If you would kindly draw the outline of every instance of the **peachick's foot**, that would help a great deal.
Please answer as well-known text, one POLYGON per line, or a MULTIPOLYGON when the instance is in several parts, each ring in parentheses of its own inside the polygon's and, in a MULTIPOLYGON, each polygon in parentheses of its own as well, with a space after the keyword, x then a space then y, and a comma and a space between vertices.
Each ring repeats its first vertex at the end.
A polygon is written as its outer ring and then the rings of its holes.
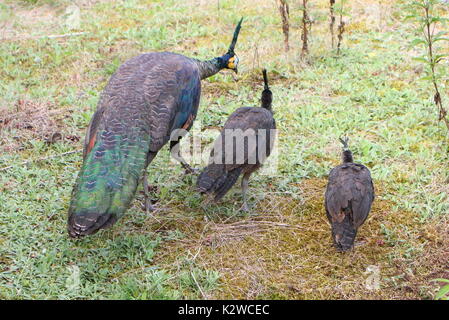
POLYGON ((142 209, 145 210, 146 213, 149 214, 157 210, 157 207, 155 205, 151 204, 151 201, 147 200, 149 201, 144 201, 144 204, 142 205, 142 209))
POLYGON ((246 202, 245 201, 240 209, 241 211, 248 212, 250 211, 248 206, 246 202))
POLYGON ((189 166, 184 166, 185 170, 184 174, 194 174, 196 175, 200 173, 200 169, 196 168, 193 168, 189 166))

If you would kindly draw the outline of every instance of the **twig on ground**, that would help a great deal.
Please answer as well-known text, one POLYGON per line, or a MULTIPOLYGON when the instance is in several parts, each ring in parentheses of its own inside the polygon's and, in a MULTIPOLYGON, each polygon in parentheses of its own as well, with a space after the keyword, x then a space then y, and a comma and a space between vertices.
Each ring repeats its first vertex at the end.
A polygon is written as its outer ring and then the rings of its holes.
POLYGON ((239 228, 249 228, 261 226, 265 225, 269 226, 273 226, 289 228, 293 228, 302 229, 302 227, 298 226, 294 226, 289 224, 273 222, 271 221, 250 221, 244 220, 246 221, 239 221, 234 223, 228 224, 223 224, 219 225, 217 224, 211 228, 216 230, 221 229, 225 229, 230 228, 228 229, 239 228))
POLYGON ((197 281, 194 275, 194 273, 192 269, 191 271, 191 275, 200 292, 204 300, 205 298, 206 300, 206 295, 204 293, 201 287, 197 281))
POLYGON ((309 35, 309 24, 310 26, 307 4, 307 0, 303 0, 302 7, 303 14, 302 21, 302 35, 301 33, 302 46, 300 58, 302 61, 308 55, 309 51, 308 44, 309 38, 308 33, 309 35))
POLYGON ((89 33, 87 32, 74 32, 76 33, 71 33, 58 35, 54 35, 34 36, 28 36, 18 37, 4 38, 0 39, 0 41, 16 41, 20 40, 37 39, 50 38, 48 39, 63 38, 82 35, 89 33))
POLYGON ((335 0, 330 0, 330 22, 329 26, 331 35, 331 39, 332 49, 334 48, 335 44, 335 35, 334 31, 335 19, 336 21, 334 10, 335 0))
POLYGON ((282 27, 284 35, 284 41, 285 51, 288 52, 289 50, 289 8, 288 4, 286 0, 279 0, 279 11, 281 16, 282 22, 282 27))
POLYGON ((60 157, 71 154, 75 153, 80 152, 83 150, 81 149, 77 149, 79 150, 74 150, 59 154, 51 156, 35 159, 29 160, 19 163, 15 165, 8 166, 6 167, 0 168, 0 171, 4 171, 8 169, 14 168, 16 166, 21 166, 26 165, 33 162, 45 161, 51 159, 60 157))

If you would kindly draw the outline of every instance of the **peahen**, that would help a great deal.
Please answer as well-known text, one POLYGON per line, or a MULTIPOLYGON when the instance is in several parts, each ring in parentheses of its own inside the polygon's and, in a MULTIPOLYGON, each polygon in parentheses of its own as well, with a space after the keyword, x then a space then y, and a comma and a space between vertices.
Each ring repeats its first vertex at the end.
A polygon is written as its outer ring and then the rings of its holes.
POLYGON ((264 89, 261 96, 261 107, 243 107, 239 108, 230 115, 214 145, 209 161, 209 164, 200 174, 197 181, 197 188, 202 193, 207 193, 211 195, 215 201, 219 201, 230 189, 236 182, 240 175, 243 175, 241 184, 243 196, 243 210, 248 211, 246 195, 250 175, 259 168, 272 151, 276 126, 272 111, 272 93, 269 89, 266 70, 263 70, 264 84, 264 89), (240 143, 236 142, 240 139, 240 143))
MULTIPOLYGON (((146 169, 162 147, 170 140, 170 150, 176 147, 181 138, 171 139, 171 135, 179 129, 190 130, 197 114, 201 90, 201 80, 209 77, 224 69, 230 69, 236 72, 239 60, 234 51, 243 18, 236 27, 228 52, 222 56, 204 61, 169 52, 158 52, 146 53, 130 59, 120 66, 111 78, 103 91, 96 111, 88 127, 84 146, 83 163, 73 190, 68 216, 68 232, 71 237, 78 238, 111 226, 125 213, 134 197, 139 181, 143 176, 144 188, 146 193, 146 169)), ((187 170, 193 170, 180 155, 178 159, 187 170)), ((151 207, 146 196, 147 207, 151 207)))
POLYGON ((348 138, 340 139, 343 145, 342 160, 342 164, 334 168, 330 172, 327 187, 325 194, 325 208, 327 217, 332 227, 332 237, 337 250, 344 251, 350 250, 353 246, 358 229, 366 220, 370 211, 372 203, 374 199, 374 188, 369 169, 362 164, 354 163, 352 153, 348 147, 348 138))

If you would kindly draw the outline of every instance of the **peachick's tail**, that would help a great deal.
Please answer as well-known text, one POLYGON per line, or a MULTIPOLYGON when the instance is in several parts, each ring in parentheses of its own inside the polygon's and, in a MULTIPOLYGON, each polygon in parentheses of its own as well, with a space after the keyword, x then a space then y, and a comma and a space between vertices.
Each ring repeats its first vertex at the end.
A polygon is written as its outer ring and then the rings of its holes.
MULTIPOLYGON (((353 248, 354 243, 357 232, 357 229, 353 225, 353 224, 350 220, 351 213, 346 212, 344 219, 341 223, 335 221, 332 225, 332 233, 335 245, 338 251, 347 251, 353 248)), ((350 209, 348 208, 344 211, 349 211, 350 209)))
POLYGON ((146 166, 147 157, 149 146, 149 138, 136 135, 123 136, 104 131, 98 134, 95 145, 85 159, 73 190, 68 219, 68 232, 71 237, 76 238, 95 233, 100 229, 106 228, 112 225, 125 213, 134 197, 140 178, 146 166))
POLYGON ((235 183, 240 175, 242 170, 241 168, 237 168, 228 172, 225 171, 224 165, 220 164, 210 164, 202 171, 198 178, 197 183, 197 187, 200 192, 214 194, 214 201, 219 201, 231 188, 235 183))

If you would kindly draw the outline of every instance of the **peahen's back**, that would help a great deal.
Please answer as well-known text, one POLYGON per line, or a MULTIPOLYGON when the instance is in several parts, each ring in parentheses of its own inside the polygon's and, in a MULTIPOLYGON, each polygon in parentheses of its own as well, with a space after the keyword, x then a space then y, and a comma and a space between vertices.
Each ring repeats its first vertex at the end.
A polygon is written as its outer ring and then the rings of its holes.
POLYGON ((181 128, 186 124, 189 117, 196 116, 199 100, 201 87, 198 67, 192 60, 182 55, 171 53, 146 53, 129 60, 121 66, 111 78, 101 96, 97 110, 89 126, 84 149, 84 162, 73 191, 68 220, 68 228, 70 236, 77 237, 93 233, 114 223, 128 208, 133 198, 143 171, 146 167, 149 156, 156 153, 169 140, 172 129, 181 128))

